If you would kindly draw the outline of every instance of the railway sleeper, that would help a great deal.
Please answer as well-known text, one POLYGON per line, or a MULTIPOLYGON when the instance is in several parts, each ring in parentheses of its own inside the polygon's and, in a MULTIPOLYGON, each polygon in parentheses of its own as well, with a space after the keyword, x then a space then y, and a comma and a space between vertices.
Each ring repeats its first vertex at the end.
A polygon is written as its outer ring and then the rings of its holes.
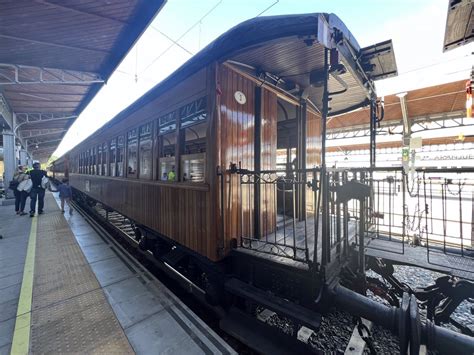
POLYGON ((321 324, 321 315, 297 304, 267 292, 234 278, 232 278, 225 282, 225 290, 234 295, 261 305, 277 313, 295 321, 317 332, 321 324))
MULTIPOLYGON (((243 305, 261 305, 299 324, 317 331, 320 324, 321 315, 315 311, 315 291, 326 288, 321 284, 312 284, 312 288, 304 287, 308 282, 311 274, 302 269, 296 273, 286 267, 265 261, 261 258, 234 254, 230 263, 226 265, 207 262, 193 252, 141 226, 137 226, 142 234, 141 240, 145 251, 162 265, 162 270, 167 269, 189 287, 190 292, 197 295, 201 292, 208 304, 224 306, 227 312, 221 315, 221 327, 238 338, 246 339, 246 343, 251 343, 253 339, 247 339, 245 328, 252 329, 261 328, 256 317, 252 317, 252 310, 246 314, 241 310, 243 305), (289 300, 299 300, 300 304, 289 300)), ((427 344, 428 349, 437 350, 443 353, 470 353, 474 352, 474 343, 470 337, 440 327, 429 321, 420 322, 417 303, 413 294, 410 298, 405 292, 401 307, 388 307, 337 284, 327 285, 327 296, 329 303, 351 313, 370 320, 385 327, 399 336, 401 353, 405 354, 410 346, 410 353, 418 353, 420 344, 427 344)), ((100 216, 96 202, 91 202, 88 197, 82 196, 78 199, 88 210, 100 216)), ((286 337, 277 329, 279 336, 270 336, 271 341, 278 342, 286 337)), ((263 335, 272 330, 259 330, 263 335)), ((257 336, 259 332, 252 332, 253 336, 257 336)), ((295 342, 293 352, 299 344, 295 342)), ((285 353, 276 351, 271 353, 285 353)))
POLYGON ((219 325, 225 332, 233 336, 244 343, 248 344, 252 348, 263 354, 303 354, 314 353, 315 349, 300 341, 296 338, 284 333, 276 328, 265 324, 236 308, 232 307, 228 312, 226 317, 220 320, 219 325))

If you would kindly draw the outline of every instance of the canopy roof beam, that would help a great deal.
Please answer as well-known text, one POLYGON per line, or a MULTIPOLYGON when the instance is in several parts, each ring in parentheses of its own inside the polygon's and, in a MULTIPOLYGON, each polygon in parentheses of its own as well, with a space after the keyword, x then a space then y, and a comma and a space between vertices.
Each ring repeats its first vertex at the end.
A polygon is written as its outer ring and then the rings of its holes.
POLYGON ((69 49, 81 51, 85 51, 90 53, 92 52, 104 54, 110 54, 110 51, 95 48, 81 47, 62 44, 37 40, 30 38, 26 38, 18 36, 13 36, 0 33, 0 38, 4 38, 19 41, 49 46, 66 49, 69 49))
POLYGON ((13 117, 13 113, 8 104, 6 98, 2 95, 4 94, 0 93, 0 114, 9 126, 12 130, 13 129, 14 123, 13 117))
POLYGON ((126 25, 130 25, 128 22, 124 21, 108 16, 101 15, 90 12, 89 11, 79 10, 75 8, 63 5, 61 5, 57 3, 51 3, 50 1, 44 0, 34 0, 34 2, 46 5, 53 8, 58 8, 81 15, 85 15, 91 18, 94 18, 100 20, 105 20, 110 22, 114 22, 117 24, 126 25))
POLYGON ((54 143, 58 142, 62 140, 62 138, 58 138, 58 139, 49 140, 45 141, 37 141, 28 139, 27 141, 27 145, 28 149, 33 146, 39 146, 44 147, 52 143, 54 143))
POLYGON ((59 134, 67 131, 67 129, 33 129, 31 130, 22 130, 20 133, 20 138, 28 140, 34 138, 42 137, 57 134, 59 134))
POLYGON ((43 124, 47 122, 66 121, 77 118, 77 115, 63 114, 59 113, 16 113, 16 119, 15 132, 17 132, 20 127, 24 125, 37 124, 43 124))
POLYGON ((37 84, 73 84, 78 85, 83 84, 104 83, 105 81, 99 74, 95 73, 72 70, 68 70, 53 68, 48 68, 4 63, 0 63, 0 85, 14 85, 37 84))

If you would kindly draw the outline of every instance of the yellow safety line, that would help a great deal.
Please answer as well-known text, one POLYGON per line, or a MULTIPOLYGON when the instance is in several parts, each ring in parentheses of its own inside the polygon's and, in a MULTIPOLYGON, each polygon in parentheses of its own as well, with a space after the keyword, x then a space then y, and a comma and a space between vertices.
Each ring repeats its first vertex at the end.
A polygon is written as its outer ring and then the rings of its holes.
POLYGON ((22 284, 18 306, 15 326, 11 350, 11 355, 25 355, 29 353, 30 330, 31 316, 32 297, 34 274, 37 227, 37 216, 32 221, 24 268, 22 284))

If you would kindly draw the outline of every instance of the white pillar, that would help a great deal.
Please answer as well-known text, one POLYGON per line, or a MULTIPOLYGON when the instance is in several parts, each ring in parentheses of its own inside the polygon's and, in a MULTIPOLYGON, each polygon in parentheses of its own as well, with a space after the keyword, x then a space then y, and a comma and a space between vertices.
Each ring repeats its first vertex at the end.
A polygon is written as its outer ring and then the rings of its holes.
POLYGON ((27 154, 26 150, 22 149, 20 151, 20 155, 19 159, 20 161, 20 165, 22 165, 26 167, 28 164, 27 158, 27 154))
POLYGON ((13 198, 14 196, 13 191, 8 188, 9 183, 13 178, 14 173, 16 168, 15 145, 15 141, 14 137, 13 132, 8 130, 3 130, 3 144, 4 166, 4 183, 6 195, 6 198, 13 198))

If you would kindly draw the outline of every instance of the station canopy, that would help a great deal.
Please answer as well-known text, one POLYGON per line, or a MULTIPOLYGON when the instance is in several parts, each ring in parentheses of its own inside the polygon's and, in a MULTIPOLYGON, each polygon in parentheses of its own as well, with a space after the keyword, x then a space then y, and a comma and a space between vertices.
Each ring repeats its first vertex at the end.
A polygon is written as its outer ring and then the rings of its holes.
MULTIPOLYGON (((8 124, 15 130, 18 140, 36 159, 44 162, 56 149, 64 135, 75 120, 93 98, 115 69, 164 4, 165 0, 35 0, 31 1, 0 2, 0 98, 3 108, 16 115, 16 122, 8 124)), ((8 121, 4 116, 3 125, 8 121)))
MULTIPOLYGON (((407 92, 389 95, 378 98, 384 102, 384 117, 380 125, 381 129, 388 132, 394 127, 399 127, 403 125, 404 115, 411 126, 415 125, 421 127, 435 121, 440 128, 448 120, 454 120, 459 126, 472 124, 466 120, 466 80, 462 80, 444 84, 412 90, 407 92)), ((349 136, 348 132, 359 130, 368 130, 370 125, 369 120, 369 108, 365 108, 330 118, 328 124, 328 133, 338 138, 349 136)), ((441 138, 423 139, 423 145, 443 144, 454 143, 458 137, 446 137, 441 138)), ((377 143, 377 148, 401 147, 401 134, 400 141, 394 142, 377 143)), ((369 145, 368 144, 346 145, 343 149, 350 150, 368 149, 369 145)), ((472 137, 465 137, 465 142, 473 141, 472 137)), ((334 151, 338 148, 331 148, 330 151, 334 151)))

